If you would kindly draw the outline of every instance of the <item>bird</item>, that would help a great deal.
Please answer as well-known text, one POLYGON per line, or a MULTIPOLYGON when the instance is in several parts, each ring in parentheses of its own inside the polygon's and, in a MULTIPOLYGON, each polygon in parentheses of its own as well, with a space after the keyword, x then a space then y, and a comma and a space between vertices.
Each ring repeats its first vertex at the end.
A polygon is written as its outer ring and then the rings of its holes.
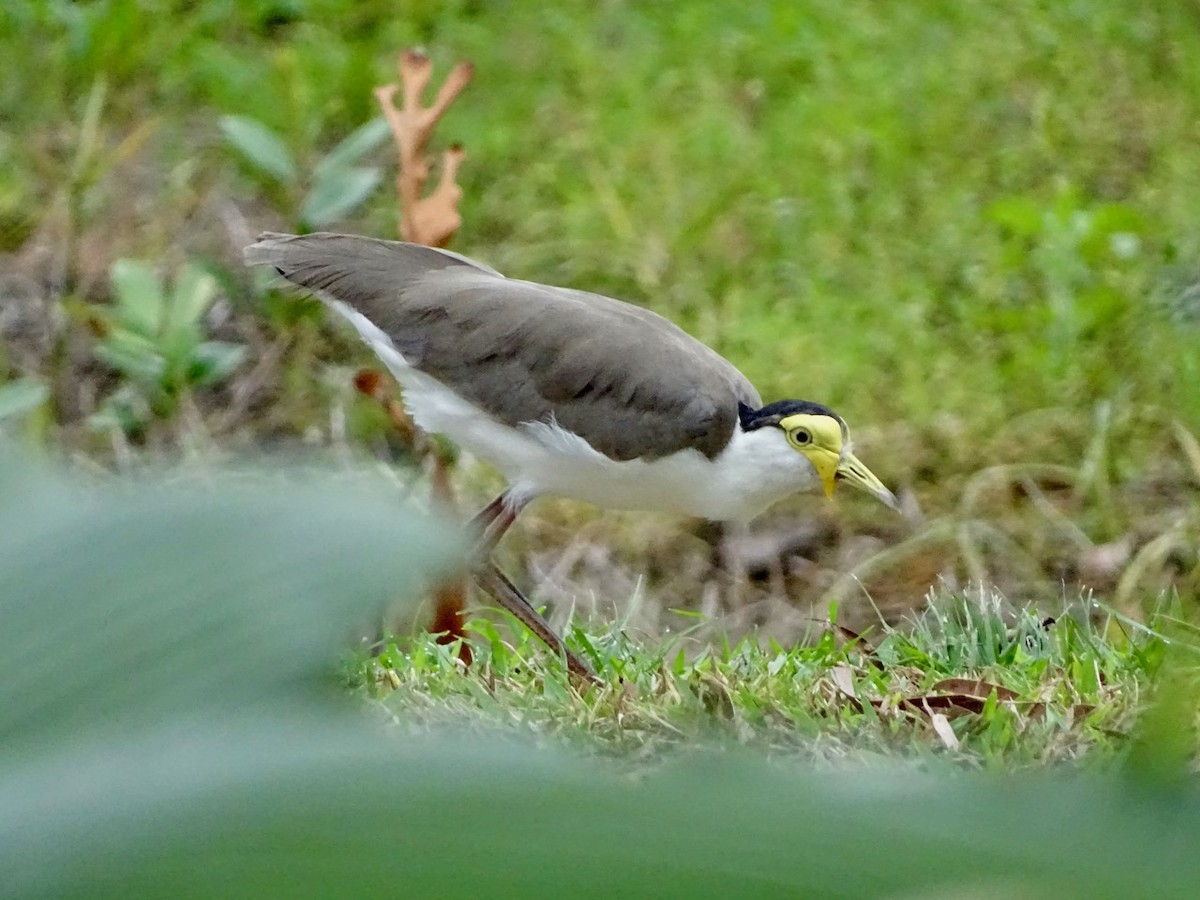
POLYGON ((410 417, 425 432, 442 434, 504 475, 507 487, 469 523, 475 543, 470 566, 477 584, 563 658, 572 673, 596 681, 592 668, 569 647, 491 559, 493 549, 524 508, 537 497, 556 495, 607 508, 655 510, 729 523, 748 523, 777 501, 791 494, 822 491, 831 498, 839 482, 861 490, 896 510, 897 497, 854 455, 847 422, 825 404, 786 398, 765 404, 751 382, 729 361, 661 315, 643 307, 585 291, 505 277, 491 267, 451 251, 422 245, 337 233, 295 235, 265 232, 243 252, 246 265, 268 265, 287 281, 317 297, 352 326, 399 383, 410 417))

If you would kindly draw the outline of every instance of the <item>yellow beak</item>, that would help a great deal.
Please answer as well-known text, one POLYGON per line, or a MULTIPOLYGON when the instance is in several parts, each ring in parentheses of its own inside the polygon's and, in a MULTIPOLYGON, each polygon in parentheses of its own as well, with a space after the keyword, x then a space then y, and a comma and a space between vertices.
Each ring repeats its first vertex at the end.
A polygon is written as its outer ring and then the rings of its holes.
POLYGON ((883 485, 879 479, 851 453, 847 453, 839 462, 828 479, 821 466, 816 466, 823 480, 827 496, 832 496, 835 481, 839 479, 844 480, 853 486, 871 495, 894 510, 899 510, 899 502, 893 493, 883 485))

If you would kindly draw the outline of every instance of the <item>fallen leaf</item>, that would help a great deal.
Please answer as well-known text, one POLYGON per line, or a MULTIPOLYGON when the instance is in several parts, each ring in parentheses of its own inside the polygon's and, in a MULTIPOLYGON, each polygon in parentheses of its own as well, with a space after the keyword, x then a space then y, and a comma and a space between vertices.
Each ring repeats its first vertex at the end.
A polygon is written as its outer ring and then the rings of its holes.
POLYGON ((948 678, 937 682, 928 690, 932 694, 957 694, 985 700, 994 692, 999 700, 1017 700, 1019 696, 1016 692, 1006 687, 981 679, 948 678))
POLYGON ((827 620, 825 624, 843 638, 845 642, 852 645, 862 652, 868 664, 881 671, 885 668, 882 662, 876 657, 876 647, 861 634, 839 623, 827 620))
POLYGON ((961 745, 948 719, 945 715, 927 709, 933 729, 944 746, 950 750, 958 750, 961 745))
POLYGON ((856 690, 854 684, 852 669, 844 663, 838 663, 829 672, 829 677, 836 687, 844 694, 853 699, 858 699, 856 690))
POLYGON ((923 713, 933 709, 941 710, 947 716, 958 716, 966 714, 978 714, 983 711, 986 701, 980 698, 967 695, 956 694, 954 695, 929 695, 905 698, 900 702, 900 707, 914 713, 923 713))

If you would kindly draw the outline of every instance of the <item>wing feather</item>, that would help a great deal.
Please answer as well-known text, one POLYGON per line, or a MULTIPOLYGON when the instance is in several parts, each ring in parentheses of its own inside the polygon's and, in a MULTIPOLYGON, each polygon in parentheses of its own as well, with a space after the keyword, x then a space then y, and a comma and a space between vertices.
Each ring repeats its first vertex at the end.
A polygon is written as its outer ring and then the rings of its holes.
POLYGON ((422 246, 346 235, 317 234, 302 236, 266 235, 246 250, 247 263, 272 265, 291 282, 349 304, 385 332, 412 366, 426 372, 507 425, 554 420, 612 459, 658 458, 690 447, 712 459, 726 445, 736 425, 738 402, 761 407, 757 392, 732 364, 664 318, 648 310, 596 294, 508 279, 491 269, 459 255, 422 246))

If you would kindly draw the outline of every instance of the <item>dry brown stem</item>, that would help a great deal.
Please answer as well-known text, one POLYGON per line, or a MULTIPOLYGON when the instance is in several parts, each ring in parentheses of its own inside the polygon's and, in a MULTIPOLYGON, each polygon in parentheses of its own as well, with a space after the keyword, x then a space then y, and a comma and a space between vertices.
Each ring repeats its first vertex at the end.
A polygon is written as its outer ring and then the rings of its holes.
MULTIPOLYGON (((411 449, 418 460, 433 459, 431 486, 434 499, 445 510, 453 512, 456 506, 450 475, 450 461, 437 443, 428 439, 412 422, 402 405, 378 371, 364 368, 355 375, 354 382, 356 389, 379 404, 384 409, 403 440, 411 449)), ((466 588, 464 579, 459 578, 447 582, 436 590, 434 596, 435 612, 431 630, 440 634, 439 643, 450 643, 464 637, 466 588)), ((459 655, 464 663, 470 664, 472 655, 469 645, 464 641, 460 647, 459 655)))
MULTIPOLYGON (((432 167, 427 151, 436 124, 469 82, 474 72, 471 62, 458 63, 441 86, 431 106, 421 104, 432 75, 432 61, 422 53, 410 48, 401 53, 398 66, 399 82, 381 86, 373 91, 392 132, 399 159, 396 189, 400 205, 398 232, 402 240, 438 247, 445 246, 463 224, 457 208, 463 194, 455 178, 466 153, 459 144, 444 151, 438 183, 431 193, 424 195, 432 167)), ((454 512, 456 504, 450 477, 450 462, 435 442, 422 438, 397 399, 383 389, 378 379, 359 378, 358 388, 381 403, 418 458, 433 458, 432 489, 435 500, 447 511, 454 512)), ((435 593, 435 612, 432 630, 441 633, 441 641, 450 642, 464 637, 466 582, 461 578, 445 583, 435 593)), ((472 661, 469 645, 464 641, 460 646, 460 657, 467 665, 472 661)))
POLYGON ((461 225, 458 206, 462 193, 454 178, 466 153, 457 144, 443 153, 440 179, 434 191, 425 197, 424 192, 432 166, 426 150, 437 122, 469 82, 473 74, 473 65, 468 62, 457 64, 438 91, 432 106, 422 106, 422 99, 432 74, 432 61, 419 51, 408 49, 401 53, 398 69, 400 83, 379 86, 374 93, 391 128, 399 157, 396 191, 400 200, 399 233, 403 240, 439 247, 446 245, 461 225), (396 105, 397 94, 402 102, 396 105))

